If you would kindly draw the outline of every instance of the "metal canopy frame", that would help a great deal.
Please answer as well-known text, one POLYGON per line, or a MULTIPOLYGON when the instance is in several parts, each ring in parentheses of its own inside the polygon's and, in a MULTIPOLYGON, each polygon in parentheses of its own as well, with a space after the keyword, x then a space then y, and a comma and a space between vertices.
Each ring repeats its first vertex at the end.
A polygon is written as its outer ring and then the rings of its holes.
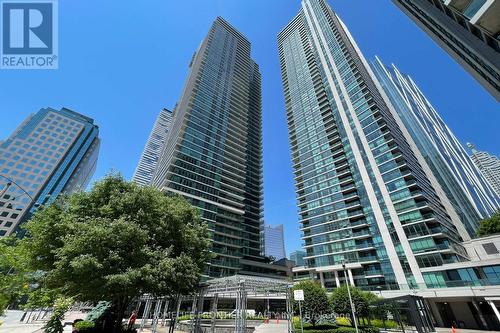
MULTIPOLYGON (((199 297, 206 297, 212 299, 211 309, 212 313, 210 333, 215 333, 216 322, 217 318, 217 304, 219 299, 236 299, 235 324, 235 333, 242 333, 246 332, 247 311, 247 304, 248 298, 264 299, 275 298, 282 298, 286 300, 286 318, 288 325, 288 333, 294 333, 293 322, 293 308, 292 289, 293 285, 290 281, 253 276, 248 276, 237 275, 227 277, 219 278, 207 281, 201 290, 199 297)), ((195 313, 196 318, 193 322, 199 323, 199 312, 195 313)), ((200 327, 198 326, 193 328, 193 333, 200 331, 200 327)))
POLYGON ((247 302, 249 298, 266 300, 273 299, 282 299, 286 300, 286 314, 283 320, 287 320, 288 328, 288 333, 294 333, 293 322, 293 301, 292 292, 293 282, 285 280, 253 276, 236 275, 227 277, 213 279, 206 282, 199 286, 199 290, 194 294, 190 296, 182 296, 175 300, 164 297, 155 297, 151 295, 145 295, 141 297, 137 306, 136 310, 139 310, 140 304, 146 302, 142 320, 140 326, 140 332, 144 329, 147 320, 152 314, 152 331, 157 333, 157 327, 160 322, 162 326, 165 325, 166 315, 170 304, 176 304, 176 315, 171 317, 170 330, 172 330, 179 316, 179 310, 182 301, 192 300, 192 319, 188 325, 190 333, 195 333, 202 332, 201 325, 201 316, 203 312, 204 299, 210 299, 211 303, 210 309, 211 313, 211 324, 208 332, 212 333, 216 333, 217 309, 219 299, 235 299, 236 307, 234 322, 234 333, 246 333, 247 317, 247 302))

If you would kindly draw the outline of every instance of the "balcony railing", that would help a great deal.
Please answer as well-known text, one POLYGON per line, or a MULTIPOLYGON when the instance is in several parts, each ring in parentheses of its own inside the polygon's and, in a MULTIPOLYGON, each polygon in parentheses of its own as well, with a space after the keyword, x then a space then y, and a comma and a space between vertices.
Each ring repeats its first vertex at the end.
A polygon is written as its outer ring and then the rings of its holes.
POLYGON ((500 278, 491 278, 487 279, 482 279, 471 281, 442 281, 434 283, 422 284, 400 284, 402 285, 394 284, 390 284, 375 286, 368 286, 358 285, 357 287, 364 290, 373 291, 396 290, 417 290, 436 289, 445 288, 474 287, 495 286, 500 285, 500 278))

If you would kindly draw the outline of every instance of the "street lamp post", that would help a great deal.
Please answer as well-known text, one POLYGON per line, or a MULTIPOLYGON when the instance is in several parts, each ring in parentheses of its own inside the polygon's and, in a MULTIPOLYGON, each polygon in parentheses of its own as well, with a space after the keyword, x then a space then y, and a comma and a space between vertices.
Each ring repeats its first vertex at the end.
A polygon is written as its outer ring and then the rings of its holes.
POLYGON ((344 260, 342 260, 342 266, 344 274, 344 276, 347 288, 348 294, 349 299, 352 313, 356 333, 359 333, 356 317, 355 312, 356 312, 354 303, 353 302, 351 294, 350 289, 349 283, 347 279, 346 266, 346 261, 344 260))
POLYGON ((33 201, 34 201, 34 199, 25 189, 10 178, 0 174, 0 176, 8 181, 5 187, 0 194, 0 197, 4 197, 3 196, 12 185, 13 184, 17 186, 20 189, 33 201))

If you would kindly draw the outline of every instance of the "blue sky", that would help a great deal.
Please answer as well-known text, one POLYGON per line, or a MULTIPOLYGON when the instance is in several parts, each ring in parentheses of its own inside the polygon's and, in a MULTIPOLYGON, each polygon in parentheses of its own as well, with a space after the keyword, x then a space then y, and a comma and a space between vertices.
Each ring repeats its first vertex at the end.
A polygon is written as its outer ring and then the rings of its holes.
MULTIPOLYGON (((59 3, 59 69, 52 71, 0 71, 0 138, 6 138, 27 115, 47 106, 56 108, 67 107, 94 118, 101 129, 102 146, 95 180, 112 170, 120 171, 127 178, 131 177, 146 139, 156 116, 162 107, 173 107, 179 97, 185 80, 190 59, 216 16, 223 16, 253 42, 253 56, 261 67, 263 83, 265 218, 268 223, 285 225, 287 252, 300 248, 300 236, 291 167, 280 72, 275 35, 296 15, 300 6, 300 0, 190 0, 106 1, 64 0, 59 3)), ((411 75, 461 141, 474 143, 481 149, 500 156, 500 136, 497 131, 500 120, 500 106, 459 66, 453 61, 388 0, 328 0, 330 4, 348 26, 368 60, 377 55, 386 63, 395 63, 401 71, 411 75)))

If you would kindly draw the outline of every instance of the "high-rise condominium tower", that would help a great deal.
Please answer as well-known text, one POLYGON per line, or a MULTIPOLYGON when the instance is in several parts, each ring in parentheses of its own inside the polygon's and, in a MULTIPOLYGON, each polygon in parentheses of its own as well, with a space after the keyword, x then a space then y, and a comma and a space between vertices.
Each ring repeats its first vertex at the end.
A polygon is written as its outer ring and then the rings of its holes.
POLYGON ((500 0, 392 0, 395 4, 419 26, 496 98, 500 102, 500 0))
POLYGON ((155 122, 152 130, 145 145, 144 149, 134 174, 132 180, 138 184, 143 186, 151 184, 152 178, 159 159, 159 156, 163 148, 169 131, 172 119, 172 112, 166 108, 162 109, 155 122))
POLYGON ((23 122, 9 138, 4 141, 0 142, 0 236, 9 235, 34 212, 38 205, 49 203, 55 199, 60 193, 70 193, 79 188, 86 188, 96 168, 100 143, 98 136, 99 130, 92 119, 65 108, 59 110, 45 108, 30 116, 23 122))
POLYGON ((469 237, 456 212, 379 83, 346 27, 324 0, 303 0, 300 12, 279 34, 278 41, 298 202, 308 269, 318 274, 326 286, 338 286, 342 279, 342 262, 347 261, 349 283, 367 287, 423 284, 425 277, 420 268, 467 260, 467 254, 459 242, 469 237))
POLYGON ((245 37, 222 18, 217 18, 191 61, 189 75, 181 97, 174 112, 171 129, 153 178, 153 185, 168 192, 181 194, 201 210, 203 219, 208 223, 213 239, 212 249, 216 256, 209 265, 207 274, 212 277, 230 275, 249 269, 245 263, 254 259, 260 260, 261 243, 262 181, 261 78, 258 65, 251 58, 251 44, 245 37))
POLYGON ((479 151, 472 144, 468 144, 468 146, 472 152, 472 159, 475 164, 483 174, 486 179, 487 179, 498 195, 500 195, 500 160, 498 157, 488 154, 487 152, 479 151))
POLYGON ((408 76, 401 73, 395 66, 387 67, 377 58, 372 64, 372 68, 399 115, 426 161, 454 206, 462 222, 467 229, 471 237, 475 236, 478 225, 481 220, 490 216, 500 208, 500 199, 491 186, 471 160, 466 151, 412 79, 408 76))
POLYGON ((273 226, 269 225, 265 225, 264 230, 265 255, 269 257, 272 256, 277 260, 281 259, 286 258, 285 246, 284 241, 284 230, 283 225, 273 226))

